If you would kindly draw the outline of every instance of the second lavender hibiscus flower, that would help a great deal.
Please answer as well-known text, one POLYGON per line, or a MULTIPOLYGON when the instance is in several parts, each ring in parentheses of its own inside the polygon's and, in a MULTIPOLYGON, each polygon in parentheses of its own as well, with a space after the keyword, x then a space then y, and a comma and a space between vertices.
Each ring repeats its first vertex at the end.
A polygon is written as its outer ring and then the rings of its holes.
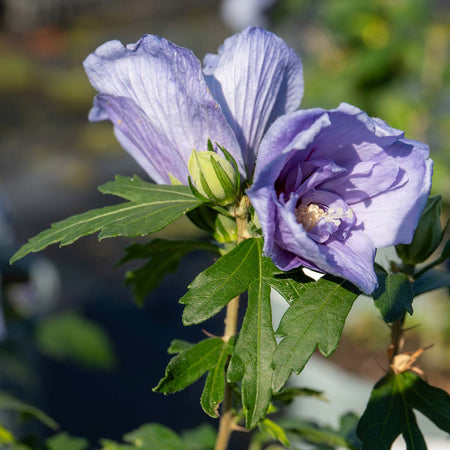
POLYGON ((118 41, 110 41, 101 46, 85 60, 84 67, 91 83, 98 92, 89 116, 91 121, 110 119, 113 123, 116 136, 120 143, 137 161, 156 183, 171 184, 170 175, 187 185, 188 170, 187 165, 192 150, 206 151, 208 139, 224 147, 236 160, 243 179, 251 179, 259 143, 268 128, 279 116, 298 109, 303 93, 302 63, 296 53, 275 35, 262 29, 251 27, 227 39, 217 54, 205 56, 203 72, 200 62, 191 51, 156 36, 146 35, 136 43, 125 47, 118 41))
POLYGON ((376 248, 411 242, 421 213, 426 203, 431 185, 432 162, 428 157, 428 147, 420 142, 404 139, 404 132, 391 128, 379 119, 373 119, 354 106, 342 104, 336 109, 328 111, 320 109, 304 110, 288 114, 276 121, 267 133, 260 147, 255 171, 254 184, 247 192, 257 213, 264 235, 264 250, 283 271, 302 266, 326 272, 348 279, 369 294, 378 286, 373 265, 376 248))

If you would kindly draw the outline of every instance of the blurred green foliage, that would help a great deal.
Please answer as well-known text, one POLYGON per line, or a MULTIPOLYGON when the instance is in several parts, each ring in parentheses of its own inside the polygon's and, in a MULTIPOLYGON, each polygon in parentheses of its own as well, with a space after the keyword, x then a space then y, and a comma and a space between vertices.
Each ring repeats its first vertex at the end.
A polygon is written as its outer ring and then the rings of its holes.
POLYGON ((88 320, 73 312, 67 312, 58 315, 52 316, 43 320, 37 324, 36 333, 36 342, 40 351, 50 357, 62 360, 66 360, 88 368, 100 370, 112 370, 116 365, 116 360, 112 345, 107 335, 100 326, 93 322, 88 320))

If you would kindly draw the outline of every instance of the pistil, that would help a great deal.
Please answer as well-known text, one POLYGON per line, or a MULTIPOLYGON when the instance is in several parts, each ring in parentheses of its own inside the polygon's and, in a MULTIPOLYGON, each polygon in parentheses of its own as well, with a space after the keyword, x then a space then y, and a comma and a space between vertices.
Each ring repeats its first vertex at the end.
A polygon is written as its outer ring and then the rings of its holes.
POLYGON ((306 231, 309 231, 316 226, 320 219, 327 216, 327 212, 318 205, 313 203, 309 203, 311 204, 305 205, 300 204, 295 210, 295 215, 298 223, 302 224, 306 231))

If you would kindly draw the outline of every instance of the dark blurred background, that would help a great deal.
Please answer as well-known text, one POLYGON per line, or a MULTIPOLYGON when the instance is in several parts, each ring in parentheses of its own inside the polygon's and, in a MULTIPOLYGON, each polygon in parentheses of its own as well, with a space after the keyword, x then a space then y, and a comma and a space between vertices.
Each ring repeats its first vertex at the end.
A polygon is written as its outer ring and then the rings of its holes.
MULTIPOLYGON (((114 202, 96 190, 97 186, 112 179, 114 174, 147 176, 115 141, 110 123, 88 124, 87 117, 94 94, 81 65, 85 57, 104 41, 118 39, 125 43, 135 42, 145 33, 160 35, 192 50, 201 59, 206 52, 215 52, 226 37, 249 24, 266 26, 282 37, 304 59, 305 91, 302 107, 333 108, 345 100, 405 131, 407 137, 429 143, 435 164, 432 192, 442 194, 448 212, 450 187, 448 172, 450 164, 450 97, 448 49, 450 14, 448 2, 425 0, 281 0, 227 0, 0 0, 0 203, 0 238, 3 312, 7 328, 0 326, 0 388, 42 408, 71 434, 88 437, 95 444, 99 438, 119 439, 124 433, 144 423, 158 421, 180 431, 206 420, 199 403, 200 384, 167 398, 151 391, 163 374, 169 357, 165 351, 173 337, 197 341, 203 336, 201 327, 182 328, 181 307, 177 302, 199 270, 212 262, 205 253, 187 257, 176 275, 166 276, 158 290, 150 295, 143 309, 134 304, 131 291, 122 281, 127 267, 114 268, 129 241, 122 239, 98 241, 92 236, 64 249, 52 247, 9 268, 7 261, 13 252, 30 237, 69 215, 114 202)), ((373 359, 385 351, 387 332, 373 311, 350 327, 351 332, 334 356, 337 363, 375 379, 383 373, 373 359)), ((442 292, 432 302, 414 339, 420 344, 438 343, 440 350, 426 361, 436 383, 448 389, 450 368, 450 333, 448 301, 442 301, 442 292)), ((169 227, 162 237, 191 237, 199 234, 185 219, 169 227)), ((221 317, 203 325, 207 331, 221 333, 221 317)), ((30 432, 12 421, 19 433, 30 432)))

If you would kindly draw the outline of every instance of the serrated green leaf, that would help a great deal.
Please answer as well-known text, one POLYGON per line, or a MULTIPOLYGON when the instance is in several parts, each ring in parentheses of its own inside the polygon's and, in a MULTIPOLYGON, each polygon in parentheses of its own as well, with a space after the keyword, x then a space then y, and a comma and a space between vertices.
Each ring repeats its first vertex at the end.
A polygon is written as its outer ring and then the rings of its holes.
POLYGON ((317 347, 324 356, 329 356, 334 351, 338 344, 346 318, 355 300, 361 292, 346 280, 338 279, 329 275, 326 275, 319 280, 310 282, 305 284, 300 296, 291 305, 282 318, 276 335, 283 338, 276 349, 273 361, 274 368, 273 385, 274 391, 281 390, 293 371, 300 372, 317 347))
POLYGON ((189 286, 189 291, 180 299, 180 303, 186 305, 183 314, 183 323, 187 325, 198 324, 218 313, 233 298, 246 291, 259 275, 256 269, 258 265, 260 244, 258 239, 247 239, 228 253, 218 259, 216 263, 198 275, 189 286))
POLYGON ((446 287, 450 287, 450 273, 440 270, 435 269, 431 269, 414 281, 413 286, 414 295, 417 296, 427 292, 446 287))
POLYGON ((260 429, 265 432, 269 434, 273 439, 277 440, 284 445, 288 447, 290 446, 290 443, 283 428, 271 420, 269 419, 264 419, 259 425, 260 429))
POLYGON ((228 343, 224 343, 217 358, 216 363, 209 371, 201 397, 201 405, 206 414, 214 418, 218 417, 219 415, 217 411, 219 404, 223 401, 225 386, 225 366, 229 356, 232 353, 234 345, 234 339, 232 338, 228 343))
POLYGON ((50 450, 85 450, 88 446, 88 442, 85 438, 74 437, 65 432, 61 432, 53 436, 45 441, 46 447, 50 450))
POLYGON ((305 284, 311 282, 311 278, 306 276, 302 271, 296 271, 294 272, 289 272, 281 274, 276 274, 268 280, 272 287, 274 289, 290 304, 291 304, 302 295, 305 284))
POLYGON ((254 268, 259 272, 254 283, 252 283, 249 289, 247 310, 243 322, 230 363, 228 371, 228 380, 233 383, 242 379, 241 388, 243 409, 247 428, 253 428, 265 417, 272 395, 272 358, 276 345, 272 324, 272 318, 270 298, 271 287, 264 277, 264 273, 271 272, 272 266, 270 260, 262 257, 262 240, 256 240, 258 248, 259 257, 254 268))
POLYGON ((156 199, 159 195, 160 199, 177 200, 180 195, 186 200, 192 200, 192 195, 188 187, 183 185, 162 185, 144 181, 139 176, 135 175, 131 177, 116 175, 114 180, 106 183, 98 187, 99 191, 103 193, 117 196, 130 201, 145 202, 149 200, 149 198, 156 199))
POLYGON ((193 347, 195 344, 190 342, 179 339, 175 339, 173 340, 172 340, 170 345, 167 351, 170 354, 176 354, 181 352, 182 351, 187 350, 193 347))
POLYGON ((389 274, 378 271, 376 271, 379 285, 377 289, 372 293, 375 305, 379 310, 382 315, 383 319, 386 323, 390 323, 402 318, 406 311, 411 315, 413 312, 412 304, 414 296, 412 285, 407 274, 401 273, 389 274))
POLYGON ((320 400, 326 401, 327 400, 323 393, 323 392, 307 388, 293 387, 283 388, 280 392, 274 393, 273 399, 281 403, 288 405, 297 397, 314 397, 320 400))
POLYGON ((57 430, 59 426, 55 421, 46 414, 37 408, 22 401, 17 399, 6 393, 0 391, 0 410, 6 410, 18 412, 23 414, 27 414, 33 417, 41 422, 53 430, 57 430))
POLYGON ((182 439, 185 446, 186 450, 212 450, 215 445, 217 433, 213 426, 209 424, 203 424, 195 428, 181 432, 182 439))
POLYGON ((15 253, 10 261, 12 263, 30 253, 39 251, 52 244, 59 242, 61 246, 70 244, 82 237, 100 231, 99 240, 110 237, 123 236, 131 237, 150 234, 163 228, 173 221, 201 204, 190 192, 187 186, 166 186, 147 183, 136 177, 131 178, 125 177, 116 177, 115 181, 105 184, 99 188, 102 192, 117 195, 132 201, 112 206, 92 210, 81 214, 75 215, 53 224, 51 228, 44 231, 32 238, 15 253))
POLYGON ((143 303, 146 296, 149 292, 156 288, 166 274, 177 271, 181 258, 193 251, 202 250, 214 253, 219 255, 219 250, 217 246, 207 242, 185 240, 175 241, 160 239, 155 239, 146 244, 141 244, 135 243, 125 249, 126 254, 119 264, 122 264, 131 260, 138 259, 149 259, 148 262, 138 269, 127 271, 125 283, 132 286, 134 295, 136 300, 139 304, 143 303))
POLYGON ((357 427, 357 434, 363 443, 363 449, 369 449, 389 448, 398 436, 402 434, 410 450, 426 449, 425 443, 416 421, 413 409, 419 410, 439 427, 445 431, 450 432, 450 396, 443 390, 430 386, 413 372, 407 372, 395 375, 391 371, 375 385, 366 409, 357 427))
POLYGON ((210 338, 198 343, 190 349, 182 351, 177 355, 171 359, 166 369, 165 377, 161 379, 159 384, 152 390, 166 394, 176 392, 183 389, 193 383, 216 364, 218 357, 225 343, 219 338, 210 338))
POLYGON ((46 355, 52 358, 74 362, 82 366, 100 370, 112 370, 116 364, 116 360, 111 341, 106 333, 98 324, 83 317, 73 312, 69 312, 50 317, 38 323, 35 336, 37 345, 39 350, 46 355))
POLYGON ((157 423, 150 423, 142 426, 138 429, 124 435, 123 440, 133 444, 138 448, 142 450, 186 450, 186 448, 180 437, 170 429, 157 423))

